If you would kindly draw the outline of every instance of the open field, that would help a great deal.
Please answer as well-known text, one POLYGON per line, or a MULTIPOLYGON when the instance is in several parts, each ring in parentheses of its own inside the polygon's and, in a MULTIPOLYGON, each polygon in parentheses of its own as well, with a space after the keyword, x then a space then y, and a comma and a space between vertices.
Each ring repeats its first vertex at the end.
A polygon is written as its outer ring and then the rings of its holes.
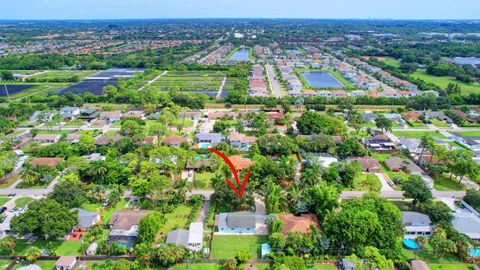
POLYGON ((27 82, 77 82, 83 78, 97 71, 93 70, 56 70, 52 71, 47 71, 47 72, 32 76, 26 79, 27 82))
POLYGON ((184 228, 188 229, 188 225, 187 223, 189 214, 191 213, 191 207, 186 205, 179 205, 179 206, 172 211, 172 212, 165 214, 166 223, 163 225, 160 231, 160 236, 162 239, 167 237, 169 231, 176 229, 184 228))
POLYGON ((435 126, 441 128, 449 128, 450 126, 450 125, 444 122, 437 119, 430 119, 427 121, 429 121, 435 126))
POLYGON ((376 192, 380 191, 382 185, 379 179, 376 175, 372 174, 364 174, 362 173, 355 177, 353 181, 353 189, 351 190, 371 191, 376 192))
POLYGON ((195 173, 194 178, 194 187, 197 189, 211 189, 211 180, 214 176, 216 174, 208 172, 203 172, 205 173, 195 173))
POLYGON ((31 202, 35 200, 34 199, 29 197, 21 197, 23 198, 19 198, 15 200, 15 206, 18 207, 23 207, 27 205, 31 202))
POLYGON ((476 136, 480 137, 480 131, 471 131, 467 132, 456 132, 454 133, 462 136, 473 137, 478 137, 476 136))
POLYGON ((397 68, 399 68, 401 64, 401 62, 400 61, 393 58, 387 57, 385 57, 380 60, 378 60, 386 64, 387 65, 397 68))
POLYGON ((444 89, 448 86, 449 82, 450 83, 458 84, 460 86, 462 94, 469 95, 467 94, 474 93, 478 93, 480 90, 480 83, 464 83, 456 80, 455 78, 451 77, 439 77, 431 75, 426 74, 424 71, 418 71, 410 75, 411 76, 416 79, 420 79, 428 83, 431 83, 436 85, 444 89))
POLYGON ((453 190, 466 190, 466 188, 463 184, 458 182, 458 180, 453 179, 455 178, 450 179, 446 176, 444 175, 440 175, 442 176, 435 177, 434 180, 434 189, 442 191, 453 190))
POLYGON ((215 259, 226 259, 234 257, 239 251, 244 250, 249 250, 252 259, 256 259, 260 258, 261 243, 268 243, 268 236, 238 235, 214 235, 212 242, 212 250, 211 257, 215 259))
POLYGON ((171 90, 200 92, 216 94, 218 90, 225 75, 226 74, 222 72, 208 71, 207 72, 201 71, 188 71, 184 72, 178 71, 174 71, 166 74, 158 79, 149 86, 160 91, 167 91, 171 90))

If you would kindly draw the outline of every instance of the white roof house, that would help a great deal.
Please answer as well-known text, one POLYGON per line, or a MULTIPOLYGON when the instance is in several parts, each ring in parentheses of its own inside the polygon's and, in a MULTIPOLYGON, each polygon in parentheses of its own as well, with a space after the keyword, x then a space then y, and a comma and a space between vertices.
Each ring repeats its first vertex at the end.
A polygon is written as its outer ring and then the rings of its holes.
POLYGON ((182 230, 182 229, 170 231, 167 236, 166 243, 173 243, 178 245, 182 245, 191 250, 196 251, 200 251, 203 246, 203 235, 204 231, 202 222, 192 222, 190 225, 189 230, 182 230))

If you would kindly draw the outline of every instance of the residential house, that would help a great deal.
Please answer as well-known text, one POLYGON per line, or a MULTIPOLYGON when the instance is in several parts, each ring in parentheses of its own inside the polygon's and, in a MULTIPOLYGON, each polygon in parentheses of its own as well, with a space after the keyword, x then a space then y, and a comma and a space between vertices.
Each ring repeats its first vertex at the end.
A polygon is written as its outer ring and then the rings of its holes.
POLYGON ((454 219, 452 222, 452 226, 460 233, 467 235, 471 239, 476 242, 480 242, 480 216, 476 213, 471 211, 465 210, 463 211, 458 211, 453 213, 454 219))
POLYGON ((76 117, 76 116, 80 114, 80 108, 78 107, 63 107, 60 111, 61 116, 65 118, 72 119, 76 117))
POLYGON ((150 213, 150 211, 140 210, 121 210, 113 213, 108 223, 110 230, 108 241, 110 242, 114 242, 118 244, 129 248, 133 247, 136 239, 138 235, 138 224, 142 218, 150 213))
POLYGON ((186 248, 195 251, 200 251, 203 246, 203 237, 204 231, 202 222, 192 222, 189 227, 189 230, 184 230, 180 229, 171 231, 168 234, 166 241, 167 244, 171 243, 184 246, 186 248))
POLYGON ((52 121, 53 117, 55 116, 56 112, 46 111, 35 111, 30 118, 30 122, 48 122, 52 121))
POLYGON ((253 161, 251 159, 242 157, 243 156, 237 155, 232 156, 228 157, 229 159, 237 170, 238 174, 239 173, 243 170, 249 167, 253 164, 253 161))
POLYGON ((56 261, 55 266, 56 270, 73 270, 75 267, 77 263, 77 258, 74 256, 62 256, 56 261))
POLYGON ((78 208, 74 208, 70 210, 72 211, 70 212, 77 211, 78 211, 78 222, 75 228, 80 230, 85 231, 92 226, 96 225, 100 222, 101 218, 100 214, 97 212, 89 212, 85 210, 78 208))
POLYGON ((362 140, 362 143, 368 148, 374 151, 390 151, 395 149, 395 145, 390 139, 383 135, 379 134, 380 135, 376 135, 372 138, 367 138, 362 140))
POLYGON ((201 112, 195 111, 183 111, 179 113, 179 117, 182 118, 184 118, 192 120, 200 120, 201 116, 201 112))
POLYGON ((88 162, 97 161, 104 161, 106 160, 106 156, 104 156, 99 153, 91 153, 93 154, 83 156, 88 162))
POLYGON ((164 139, 163 142, 166 146, 175 147, 180 147, 182 143, 187 143, 188 139, 184 137, 179 136, 175 134, 172 134, 164 139))
POLYGON ((195 158, 197 159, 187 161, 187 163, 184 169, 196 171, 200 170, 204 170, 211 171, 214 166, 216 165, 216 160, 212 158, 195 158))
POLYGON ((385 117, 385 118, 390 120, 393 121, 400 123, 401 123, 405 120, 403 120, 401 115, 400 114, 392 113, 386 113, 382 115, 385 117))
POLYGON ((429 118, 437 119, 443 121, 451 120, 442 112, 438 111, 425 111, 424 114, 426 119, 431 119, 429 118))
POLYGON ((82 119, 85 120, 90 121, 98 117, 100 113, 98 112, 94 109, 85 109, 79 112, 81 113, 77 116, 78 119, 82 119))
POLYGON ((209 146, 213 146, 223 141, 223 137, 221 133, 199 133, 195 135, 195 137, 198 143, 203 144, 208 144, 209 146))
POLYGON ((401 158, 397 157, 390 157, 384 161, 385 165, 392 171, 397 172, 401 170, 404 166, 404 162, 401 158))
POLYGON ((143 119, 145 116, 145 112, 142 110, 134 110, 127 112, 123 114, 121 118, 124 119, 129 119, 133 118, 138 119, 143 119))
POLYGON ((420 148, 421 141, 420 139, 412 138, 400 138, 398 143, 401 148, 409 151, 411 153, 409 154, 415 155, 420 154, 422 150, 421 146, 420 148))
POLYGON ((357 267, 356 263, 351 260, 345 258, 340 261, 340 269, 343 270, 355 270, 357 267))
POLYGON ((282 231, 283 236, 287 236, 289 232, 298 232, 307 234, 311 233, 312 227, 319 229, 317 217, 313 214, 304 214, 299 216, 295 216, 292 214, 284 214, 276 216, 284 223, 282 231))
POLYGON ((64 161, 64 158, 57 158, 51 157, 48 157, 44 158, 35 158, 31 159, 30 163, 33 167, 40 166, 48 166, 52 168, 56 167, 60 162, 64 161))
POLYGON ((123 136, 119 134, 117 134, 113 136, 100 136, 95 139, 94 144, 98 146, 105 146, 115 142, 123 138, 123 136))
POLYGON ((357 157, 355 158, 348 158, 347 161, 348 162, 358 161, 360 163, 362 167, 364 172, 372 173, 376 173, 380 172, 381 167, 379 162, 375 159, 370 157, 357 157))
POLYGON ((410 121, 414 122, 419 121, 419 120, 421 113, 420 113, 416 111, 409 111, 404 113, 403 112, 403 117, 408 121, 410 121))
POLYGON ((240 133, 234 132, 233 132, 228 136, 228 140, 231 146, 233 147, 240 148, 244 148, 249 147, 253 144, 252 143, 256 141, 256 137, 254 136, 248 136, 240 133))
POLYGON ((242 212, 235 212, 231 213, 221 213, 216 216, 216 220, 215 222, 219 233, 235 233, 239 234, 248 233, 255 233, 256 229, 256 218, 254 213, 242 212))
POLYGON ((143 144, 157 145, 158 141, 158 140, 157 136, 148 136, 143 139, 143 144))
POLYGON ((108 126, 110 122, 107 120, 101 119, 97 119, 92 122, 91 127, 96 128, 102 128, 108 126))
POLYGON ((402 222, 404 226, 405 232, 405 238, 415 238, 419 236, 431 237, 434 227, 428 215, 422 213, 410 211, 402 212, 402 222))
POLYGON ((81 136, 79 133, 70 133, 72 134, 68 134, 64 139, 69 142, 74 144, 78 143, 81 136))
POLYGON ((35 142, 44 144, 45 143, 54 143, 60 140, 61 136, 62 135, 56 134, 37 134, 33 139, 35 142))
POLYGON ((308 155, 312 155, 319 163, 321 166, 325 168, 328 167, 333 163, 339 162, 338 161, 338 159, 327 153, 308 153, 308 155))
POLYGON ((99 115, 99 119, 106 120, 110 122, 111 123, 118 121, 121 119, 121 114, 118 112, 101 112, 99 115))
POLYGON ((362 114, 363 119, 366 121, 375 122, 375 121, 378 117, 378 115, 372 112, 366 112, 362 114))

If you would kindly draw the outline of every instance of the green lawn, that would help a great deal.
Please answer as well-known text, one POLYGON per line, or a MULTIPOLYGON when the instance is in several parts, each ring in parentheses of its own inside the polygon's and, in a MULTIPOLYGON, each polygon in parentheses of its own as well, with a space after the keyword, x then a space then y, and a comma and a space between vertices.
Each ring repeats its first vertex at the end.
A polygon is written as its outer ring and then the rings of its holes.
POLYGON ((188 269, 193 270, 222 270, 226 269, 221 265, 219 264, 209 263, 195 263, 189 264, 188 268, 187 269, 187 264, 181 263, 183 264, 178 264, 168 269, 173 270, 184 270, 188 269))
POLYGON ((471 131, 467 132, 456 132, 454 133, 462 136, 472 136, 474 137, 479 136, 480 138, 480 131, 471 131))
POLYGON ((450 180, 448 176, 443 175, 435 177, 434 180, 434 189, 442 191, 451 190, 466 190, 466 188, 462 183, 458 183, 458 181, 454 179, 450 180))
POLYGON ((0 206, 2 206, 10 200, 10 198, 2 197, 0 197, 0 206))
POLYGON ((378 177, 374 174, 364 174, 362 173, 355 177, 353 181, 353 190, 369 191, 373 191, 377 192, 380 191, 382 185, 378 177))
POLYGON ((392 133, 398 137, 412 138, 416 138, 420 139, 423 136, 427 134, 433 137, 441 138, 442 139, 446 139, 446 137, 436 131, 432 132, 418 131, 392 131, 394 132, 392 133))
POLYGON ((393 156, 390 154, 372 154, 372 157, 376 159, 380 162, 384 162, 387 159, 393 156))
MULTIPOLYGON (((417 257, 417 259, 421 259, 429 262, 430 266, 431 264, 430 263, 439 264, 463 264, 463 263, 459 257, 455 254, 451 253, 447 253, 443 258, 440 258, 436 257, 433 248, 428 244, 426 244, 422 251, 418 252, 417 257)), ((409 260, 414 258, 415 256, 415 252, 402 248, 402 253, 405 259, 409 260)))
POLYGON ((449 128, 450 126, 450 125, 444 122, 437 119, 429 119, 430 122, 437 127, 442 128, 449 128))
POLYGON ((194 122, 193 120, 189 119, 177 118, 179 119, 174 120, 170 125, 170 126, 175 127, 181 125, 183 125, 185 127, 192 127, 194 122))
MULTIPOLYGON (((111 216, 115 211, 124 209, 128 202, 128 200, 124 198, 119 201, 115 207, 111 206, 107 208, 105 212, 102 215, 102 222, 103 224, 107 224, 111 216)), ((101 211, 103 203, 85 203, 80 207, 83 209, 90 212, 101 211)))
POLYGON ((10 260, 0 260, 0 268, 4 267, 5 266, 10 263, 10 260))
POLYGON ((179 205, 174 211, 166 214, 165 215, 166 222, 160 231, 160 235, 159 235, 163 240, 167 236, 169 231, 182 228, 184 229, 188 228, 189 224, 187 224, 189 213, 190 215, 192 208, 186 205, 179 205))
POLYGON ((236 235, 214 235, 212 243, 211 257, 215 259, 226 259, 234 257, 239 251, 244 250, 249 250, 252 259, 256 259, 260 258, 261 243, 268 243, 268 236, 236 235))
MULTIPOLYGON (((59 256, 74 255, 79 255, 81 254, 79 250, 81 246, 81 241, 52 241, 55 245, 55 249, 59 256)), ((25 250, 31 246, 34 246, 42 250, 47 245, 48 241, 43 238, 39 238, 37 241, 32 244, 28 244, 26 240, 22 239, 17 241, 14 249, 16 254, 24 255, 25 250)))
POLYGON ((34 200, 35 199, 33 199, 29 197, 21 197, 23 198, 19 198, 15 200, 15 206, 18 207, 23 207, 25 206, 34 200))
POLYGON ((419 121, 409 121, 411 122, 407 122, 409 123, 411 127, 416 128, 426 128, 427 126, 427 125, 419 121))
MULTIPOLYGON (((34 264, 38 265, 42 270, 54 270, 56 261, 52 260, 43 260, 39 261, 36 261, 34 264)), ((14 270, 19 268, 25 266, 32 264, 32 263, 27 262, 23 262, 19 264, 16 264, 13 268, 14 270)))
POLYGON ((401 63, 400 61, 393 58, 387 57, 383 58, 385 59, 379 60, 384 63, 385 63, 385 64, 393 67, 398 68, 400 67, 401 63))
POLYGON ((194 178, 194 185, 195 189, 211 189, 211 180, 215 175, 214 173, 208 172, 205 172, 201 173, 195 173, 194 178))
POLYGON ((339 269, 334 265, 330 264, 317 264, 312 268, 308 268, 306 269, 319 270, 335 270, 339 269))
POLYGON ((478 93, 480 90, 480 83, 476 82, 477 83, 464 83, 456 80, 455 78, 451 77, 439 77, 431 75, 426 74, 424 71, 418 71, 410 75, 412 77, 416 79, 420 79, 428 83, 431 83, 436 85, 442 88, 443 89, 445 89, 448 85, 450 83, 458 84, 460 86, 462 94, 469 95, 467 94, 474 93, 478 93))
POLYGON ((415 208, 414 207, 412 203, 412 200, 408 199, 406 199, 401 200, 388 200, 396 206, 402 211, 414 211, 415 208))
POLYGON ((428 263, 429 266, 431 270, 468 270, 473 269, 473 266, 471 264, 459 263, 428 263))

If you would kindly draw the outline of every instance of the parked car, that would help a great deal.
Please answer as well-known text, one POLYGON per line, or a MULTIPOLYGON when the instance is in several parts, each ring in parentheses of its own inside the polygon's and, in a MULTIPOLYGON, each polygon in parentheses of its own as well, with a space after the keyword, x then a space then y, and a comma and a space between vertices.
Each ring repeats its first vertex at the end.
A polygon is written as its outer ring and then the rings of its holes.
POLYGON ((0 208, 0 214, 3 214, 7 209, 8 208, 4 206, 0 208))
POLYGON ((391 181, 386 182, 392 187, 396 186, 395 185, 395 183, 391 181))

